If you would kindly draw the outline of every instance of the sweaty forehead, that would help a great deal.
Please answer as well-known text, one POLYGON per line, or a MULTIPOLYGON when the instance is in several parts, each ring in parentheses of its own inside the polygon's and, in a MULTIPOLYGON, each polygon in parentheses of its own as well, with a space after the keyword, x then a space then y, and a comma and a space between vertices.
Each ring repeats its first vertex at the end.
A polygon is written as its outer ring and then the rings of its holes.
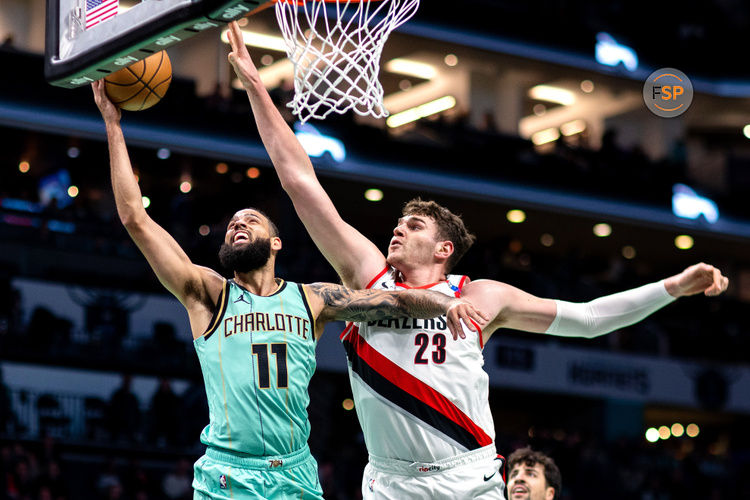
POLYGON ((244 218, 254 217, 261 220, 265 220, 263 216, 255 210, 251 209, 242 209, 237 212, 232 216, 231 220, 236 220, 244 218))
POLYGON ((423 215, 415 214, 411 214, 409 215, 405 215, 399 218, 397 222, 399 225, 410 220, 422 222, 426 224, 429 224, 434 222, 431 217, 423 215))
POLYGON ((536 470, 537 472, 544 473, 544 465, 539 462, 534 462, 533 464, 529 462, 519 463, 515 464, 511 470, 511 474, 519 471, 523 469, 527 471, 532 470, 536 470))

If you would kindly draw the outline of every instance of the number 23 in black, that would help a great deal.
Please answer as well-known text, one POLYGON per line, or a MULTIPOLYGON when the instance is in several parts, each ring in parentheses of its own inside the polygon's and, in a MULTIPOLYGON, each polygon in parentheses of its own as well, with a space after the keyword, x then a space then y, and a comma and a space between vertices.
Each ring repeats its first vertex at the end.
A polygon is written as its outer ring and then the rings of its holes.
MULTIPOLYGON (((442 364, 446 358, 446 352, 445 348, 446 344, 446 337, 443 333, 438 333, 433 335, 431 344, 435 347, 431 354, 432 361, 437 364, 442 364)), ((426 333, 420 333, 415 336, 415 345, 419 347, 414 359, 415 364, 428 364, 429 360, 425 357, 425 353, 429 347, 430 343, 430 336, 426 333)))
MULTIPOLYGON (((276 368, 277 388, 288 388, 287 359, 287 345, 284 343, 270 343, 271 353, 275 356, 276 368)), ((270 376, 268 348, 269 344, 253 344, 252 349, 253 355, 257 356, 258 368, 258 384, 261 389, 266 389, 270 388, 270 376)))

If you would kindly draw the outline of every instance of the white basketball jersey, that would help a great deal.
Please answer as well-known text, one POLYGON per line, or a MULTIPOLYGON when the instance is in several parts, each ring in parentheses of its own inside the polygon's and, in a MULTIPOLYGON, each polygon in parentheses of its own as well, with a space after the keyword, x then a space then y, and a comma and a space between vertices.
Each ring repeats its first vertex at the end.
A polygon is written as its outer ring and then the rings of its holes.
MULTIPOLYGON (((482 368, 484 363, 481 334, 465 329, 466 338, 454 341, 444 316, 427 320, 407 318, 349 324, 340 337, 347 353, 350 378, 356 409, 369 454, 379 457, 426 463, 435 462, 493 444, 495 435, 493 422, 488 400, 488 376, 482 368)), ((396 281, 397 271, 388 266, 366 288, 392 290, 408 288, 396 281)), ((446 280, 423 288, 459 297, 466 277, 451 275, 446 280)))

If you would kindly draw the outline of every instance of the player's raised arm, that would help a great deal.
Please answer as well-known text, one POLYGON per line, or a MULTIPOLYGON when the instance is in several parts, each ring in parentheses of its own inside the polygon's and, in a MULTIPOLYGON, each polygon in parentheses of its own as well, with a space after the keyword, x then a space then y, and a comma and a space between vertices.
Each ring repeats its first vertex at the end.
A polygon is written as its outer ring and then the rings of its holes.
POLYGON ((109 148, 112 184, 119 218, 136 244, 148 261, 161 283, 183 303, 191 314, 191 324, 194 320, 191 308, 193 299, 209 305, 215 302, 215 297, 208 297, 207 289, 211 288, 215 289, 213 295, 218 296, 221 288, 222 278, 216 273, 206 268, 194 265, 179 245, 166 231, 150 218, 143 206, 141 192, 133 172, 120 123, 121 112, 108 98, 104 89, 104 82, 100 80, 92 84, 95 101, 101 113, 105 123, 109 148))
POLYGON ((455 341, 458 337, 465 338, 465 334, 461 325, 462 321, 472 331, 478 331, 478 325, 487 324, 488 317, 466 300, 453 298, 444 294, 425 290, 412 289, 402 291, 352 290, 340 285, 328 283, 314 283, 305 287, 316 315, 318 326, 334 320, 349 321, 371 321, 380 319, 410 317, 415 318, 431 318, 445 314, 448 326, 455 341))
POLYGON ((232 50, 228 57, 248 95, 260 135, 284 189, 291 198, 297 213, 316 245, 342 278, 346 285, 357 288, 364 287, 385 265, 385 258, 373 243, 342 219, 329 197, 318 181, 309 157, 273 103, 260 79, 258 72, 243 41, 240 29, 236 22, 231 22, 228 34, 232 50))
POLYGON ((573 303, 564 301, 539 298, 506 284, 489 280, 474 281, 464 287, 462 296, 468 299, 492 318, 489 326, 484 330, 485 342, 494 330, 501 327, 531 332, 564 336, 593 338, 638 322, 680 297, 702 293, 708 296, 715 296, 725 292, 729 280, 721 274, 720 270, 710 265, 701 263, 690 267, 678 274, 661 281, 645 285, 641 287, 598 298, 587 303, 573 303))

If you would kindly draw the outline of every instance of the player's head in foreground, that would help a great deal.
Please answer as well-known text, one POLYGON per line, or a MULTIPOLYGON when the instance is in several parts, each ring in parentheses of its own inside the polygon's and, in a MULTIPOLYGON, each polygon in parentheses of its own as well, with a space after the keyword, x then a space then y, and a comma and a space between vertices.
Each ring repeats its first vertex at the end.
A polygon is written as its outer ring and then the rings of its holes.
POLYGON ((468 250, 476 239, 467 229, 461 217, 435 202, 415 198, 405 204, 402 215, 393 231, 393 237, 388 248, 387 263, 402 272, 421 267, 441 267, 444 274, 448 273, 468 250))
POLYGON ((283 248, 277 227, 266 214, 256 208, 247 208, 238 211, 233 215, 228 224, 224 240, 219 251, 219 258, 222 266, 234 273, 246 273, 266 268, 272 270, 274 269, 276 254, 283 248))
POLYGON ((507 488, 507 499, 512 500, 559 500, 561 491, 561 476, 560 471, 553 459, 543 453, 527 447, 515 451, 509 456, 508 463, 509 474, 507 488))

